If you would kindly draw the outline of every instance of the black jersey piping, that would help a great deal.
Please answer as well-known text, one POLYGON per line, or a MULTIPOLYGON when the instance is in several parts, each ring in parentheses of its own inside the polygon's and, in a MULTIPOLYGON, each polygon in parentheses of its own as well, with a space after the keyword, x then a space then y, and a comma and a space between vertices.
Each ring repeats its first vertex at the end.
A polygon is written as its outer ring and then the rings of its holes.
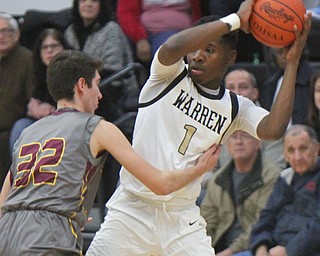
MULTIPOLYGON (((138 108, 141 108, 146 107, 151 105, 160 99, 164 96, 170 91, 189 74, 186 68, 184 68, 184 69, 168 86, 158 95, 153 99, 147 102, 138 104, 138 108)), ((194 83, 195 86, 199 94, 207 98, 215 100, 220 100, 223 96, 225 92, 225 90, 224 86, 220 86, 220 89, 218 95, 213 95, 208 93, 204 91, 198 86, 194 83)))
POLYGON ((234 120, 237 115, 239 107, 239 102, 238 104, 237 96, 234 92, 230 91, 229 93, 230 95, 232 107, 232 121, 234 120))
POLYGON ((195 86, 199 94, 209 99, 216 100, 220 100, 224 96, 225 90, 225 88, 222 84, 219 88, 219 93, 217 95, 211 94, 208 93, 204 91, 198 86, 194 83, 195 86))
POLYGON ((151 105, 160 99, 164 96, 176 86, 183 78, 187 76, 188 72, 186 68, 184 68, 184 69, 169 85, 158 95, 153 99, 150 101, 144 103, 140 103, 138 104, 138 108, 141 108, 146 107, 151 105))
POLYGON ((237 115, 239 110, 239 103, 237 97, 237 96, 234 92, 230 91, 229 92, 229 93, 231 101, 231 121, 229 125, 220 138, 218 144, 220 144, 227 131, 228 131, 237 115))

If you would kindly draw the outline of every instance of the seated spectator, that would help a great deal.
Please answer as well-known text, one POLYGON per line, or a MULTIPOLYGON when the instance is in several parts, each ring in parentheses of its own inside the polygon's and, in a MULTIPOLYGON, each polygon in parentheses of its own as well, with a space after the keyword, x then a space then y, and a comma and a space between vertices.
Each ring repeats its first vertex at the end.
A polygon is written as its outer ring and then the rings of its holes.
MULTIPOLYGON (((259 95, 259 91, 257 87, 257 82, 255 76, 251 73, 243 69, 234 69, 229 72, 225 77, 224 82, 226 88, 253 101, 256 105, 260 106, 259 99, 258 101, 259 95)), ((269 159, 269 160, 274 162, 280 166, 280 167, 284 168, 286 167, 286 163, 284 159, 282 151, 283 143, 282 139, 275 141, 262 141, 262 156, 269 159)), ((222 150, 220 157, 220 162, 225 162, 228 157, 228 154, 226 150, 222 150)))
MULTIPOLYGON (((238 94, 250 99, 258 106, 260 106, 258 99, 259 93, 257 86, 257 81, 254 75, 246 70, 239 68, 231 69, 224 78, 224 82, 225 88, 238 94)), ((261 151, 262 157, 267 159, 277 164, 282 168, 286 168, 286 163, 283 156, 282 149, 282 139, 274 141, 261 141, 261 151)), ((225 145, 222 145, 221 151, 216 169, 220 168, 225 163, 231 160, 231 157, 225 145)), ((201 191, 200 195, 197 200, 197 205, 200 205, 202 200, 205 193, 208 182, 212 176, 214 172, 207 172, 201 184, 201 191)))
POLYGON ((0 92, 0 151, 1 158, 0 163, 0 188, 1 188, 6 174, 11 164, 11 160, 9 148, 9 142, 10 132, 13 125, 17 120, 25 116, 27 105, 33 92, 34 84, 33 75, 32 52, 19 44, 20 32, 17 21, 10 15, 6 13, 0 13, 0 77, 1 81, 0 92))
POLYGON ((235 131, 227 141, 226 145, 232 158, 228 163, 216 171, 208 184, 206 193, 203 201, 200 207, 202 216, 204 217, 207 223, 207 234, 211 236, 212 240, 212 245, 215 249, 217 256, 246 255, 250 255, 249 246, 249 235, 251 230, 251 226, 257 221, 261 210, 265 205, 275 182, 282 168, 269 161, 262 159, 259 141, 247 133, 242 131, 235 131))
POLYGON ((257 86, 257 81, 254 75, 250 72, 244 69, 238 68, 229 71, 226 75, 224 79, 225 87, 228 89, 253 101, 256 105, 260 106, 260 103, 258 101, 259 92, 257 86))
POLYGON ((317 134, 318 142, 320 142, 320 70, 317 70, 313 75, 310 81, 310 95, 309 110, 308 108, 307 124, 314 128, 317 134))
MULTIPOLYGON (((119 24, 112 19, 113 13, 108 0, 73 0, 73 20, 71 25, 65 30, 64 35, 67 42, 73 49, 82 51, 94 57, 99 58, 104 62, 104 70, 103 75, 101 72, 102 79, 106 76, 121 70, 128 64, 133 62, 133 54, 129 43, 119 24)), ((102 116, 107 120, 112 122, 124 114, 128 110, 123 110, 119 103, 114 98, 121 97, 121 102, 126 101, 127 97, 134 98, 137 105, 133 106, 133 110, 137 110, 138 98, 138 93, 140 88, 137 82, 133 71, 129 76, 119 83, 117 95, 110 95, 102 90, 104 96, 96 113, 102 116)))
POLYGON ((112 20, 112 11, 110 7, 109 1, 95 0, 73 0, 73 17, 72 24, 66 28, 64 35, 67 42, 73 49, 82 51, 94 57, 99 58, 102 60, 108 73, 110 74, 119 70, 129 63, 133 61, 132 53, 130 46, 126 37, 122 31, 120 26, 116 22, 112 20))
POLYGON ((19 137, 24 128, 28 127, 31 124, 37 120, 50 114, 56 109, 56 103, 51 96, 48 90, 46 80, 46 73, 47 67, 50 61, 56 54, 61 52, 64 49, 68 48, 66 43, 61 32, 55 29, 45 29, 39 36, 35 44, 33 54, 33 62, 35 69, 35 85, 36 87, 32 97, 29 102, 27 112, 27 117, 18 120, 14 125, 11 131, 10 138, 10 152, 12 152, 14 144, 19 137))
POLYGON ((255 256, 275 255, 304 256, 316 256, 320 255, 320 239, 319 235, 320 229, 319 209, 320 173, 320 160, 318 156, 318 151, 319 147, 316 134, 313 128, 303 125, 296 124, 289 128, 284 137, 284 156, 291 166, 282 172, 276 183, 265 208, 261 211, 260 218, 257 223, 253 226, 251 236, 251 247, 252 251, 255 256))
MULTIPOLYGON (((269 48, 268 51, 270 51, 271 59, 267 64, 271 66, 275 66, 270 68, 272 73, 266 81, 260 88, 259 101, 262 107, 268 110, 270 110, 273 104, 275 97, 279 90, 282 81, 285 68, 287 63, 288 48, 269 48)), ((314 69, 307 60, 307 48, 305 48, 299 64, 297 76, 296 81, 295 90, 294 107, 291 120, 289 125, 294 124, 301 124, 305 123, 307 114, 308 104, 310 100, 309 90, 310 78, 314 70, 314 69)))
POLYGON ((170 0, 166 1, 158 0, 133 0, 129 1, 125 0, 118 0, 117 11, 117 18, 123 30, 127 36, 135 46, 136 58, 141 62, 145 64, 150 62, 154 54, 161 44, 173 34, 186 28, 191 27, 192 23, 198 20, 201 16, 201 4, 199 0, 170 0))

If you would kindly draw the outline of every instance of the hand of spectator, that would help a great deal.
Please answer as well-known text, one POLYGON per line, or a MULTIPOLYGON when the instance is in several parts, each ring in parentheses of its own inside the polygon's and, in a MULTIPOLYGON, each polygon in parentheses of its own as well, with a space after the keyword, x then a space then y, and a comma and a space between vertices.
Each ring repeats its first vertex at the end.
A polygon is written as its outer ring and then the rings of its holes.
POLYGON ((150 62, 152 57, 151 54, 151 46, 148 40, 146 39, 140 39, 136 44, 136 53, 137 57, 141 62, 146 63, 150 62))
POLYGON ((262 246, 259 246, 256 250, 255 256, 270 256, 267 248, 265 245, 260 245, 262 246))
POLYGON ((243 2, 242 2, 236 14, 239 16, 241 22, 240 29, 247 33, 249 33, 249 20, 255 1, 256 0, 247 0, 243 2))
POLYGON ((232 256, 233 255, 233 251, 230 249, 228 248, 216 254, 216 256, 232 256))
POLYGON ((39 110, 40 117, 38 118, 41 118, 49 115, 53 112, 54 112, 56 108, 50 104, 45 102, 41 102, 43 103, 40 103, 39 110))
MULTIPOLYGON (((85 222, 85 225, 90 223, 94 220, 93 219, 92 217, 88 217, 85 222)), ((81 231, 84 231, 84 227, 81 227, 81 231)))
POLYGON ((33 98, 32 97, 28 105, 28 110, 27 115, 30 117, 37 119, 37 120, 50 114, 54 111, 55 111, 55 107, 50 104, 45 102, 41 102, 40 100, 33 98))
POLYGON ((287 256, 286 250, 284 246, 278 246, 280 245, 276 246, 270 249, 269 251, 269 255, 272 256, 287 256))

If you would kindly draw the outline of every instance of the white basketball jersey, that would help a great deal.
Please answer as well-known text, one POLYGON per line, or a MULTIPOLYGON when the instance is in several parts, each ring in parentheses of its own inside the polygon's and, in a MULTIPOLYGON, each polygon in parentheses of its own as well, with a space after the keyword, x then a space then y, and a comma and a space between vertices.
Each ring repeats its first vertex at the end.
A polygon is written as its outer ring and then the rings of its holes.
MULTIPOLYGON (((140 155, 153 165, 162 170, 179 170, 194 165, 198 157, 214 143, 223 143, 228 136, 234 131, 240 129, 244 130, 256 137, 256 127, 260 121, 268 112, 256 106, 248 99, 241 97, 236 97, 239 111, 232 123, 232 102, 229 91, 221 86, 218 95, 213 95, 205 92, 192 82, 191 78, 187 75, 176 85, 169 84, 187 67, 183 61, 177 63, 169 67, 162 65, 157 59, 157 53, 152 64, 150 77, 142 90, 139 101, 139 108, 134 131, 133 147, 140 155)), ((120 176, 121 184, 128 190, 145 198, 170 202, 174 204, 196 200, 200 192, 202 177, 196 180, 180 190, 166 196, 158 196, 153 193, 127 171, 123 167, 120 176)))

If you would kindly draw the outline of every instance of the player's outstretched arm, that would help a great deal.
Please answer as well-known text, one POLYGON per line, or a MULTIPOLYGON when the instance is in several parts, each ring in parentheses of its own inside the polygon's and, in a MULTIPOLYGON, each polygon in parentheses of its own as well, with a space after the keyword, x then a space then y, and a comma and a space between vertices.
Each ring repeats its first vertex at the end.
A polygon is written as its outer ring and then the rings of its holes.
MULTIPOLYGON (((160 47, 158 55, 159 60, 163 65, 168 66, 173 64, 185 56, 189 53, 193 52, 201 48, 205 48, 208 44, 208 43, 218 39, 223 35, 229 32, 228 26, 223 22, 218 20, 211 22, 207 23, 197 26, 189 28, 173 35, 160 47)), ((249 19, 252 9, 255 0, 245 0, 241 5, 237 14, 240 19, 240 28, 244 30, 244 31, 248 31, 248 27, 249 19)))
POLYGON ((97 126, 93 133, 90 144, 91 144, 91 151, 95 157, 101 150, 106 150, 116 158, 118 162, 122 165, 131 173, 135 176, 151 190, 156 194, 165 195, 180 189, 196 178, 201 176, 207 171, 212 170, 217 163, 220 151, 220 146, 214 145, 203 154, 198 160, 196 166, 184 169, 185 170, 167 170, 161 171, 154 167, 136 153, 133 149, 131 145, 119 129, 114 125, 105 121, 101 121, 97 126))
POLYGON ((10 170, 7 175, 3 184, 0 196, 0 217, 1 215, 1 208, 4 203, 6 200, 9 194, 10 188, 11 188, 10 175, 10 170))
POLYGON ((206 172, 212 170, 217 164, 221 149, 220 145, 214 144, 205 152, 199 157, 197 161, 196 166, 177 171, 171 171, 161 172, 163 176, 164 182, 168 185, 164 194, 168 194, 179 189, 183 187, 206 172))
POLYGON ((264 140, 274 140, 279 139, 282 137, 286 130, 293 111, 295 89, 296 77, 301 55, 306 43, 307 39, 311 26, 311 13, 305 14, 303 28, 302 32, 299 32, 296 26, 294 28, 296 39, 292 45, 291 45, 287 54, 287 62, 282 83, 278 94, 275 101, 272 106, 270 113, 259 123, 257 131, 259 137, 264 140))

